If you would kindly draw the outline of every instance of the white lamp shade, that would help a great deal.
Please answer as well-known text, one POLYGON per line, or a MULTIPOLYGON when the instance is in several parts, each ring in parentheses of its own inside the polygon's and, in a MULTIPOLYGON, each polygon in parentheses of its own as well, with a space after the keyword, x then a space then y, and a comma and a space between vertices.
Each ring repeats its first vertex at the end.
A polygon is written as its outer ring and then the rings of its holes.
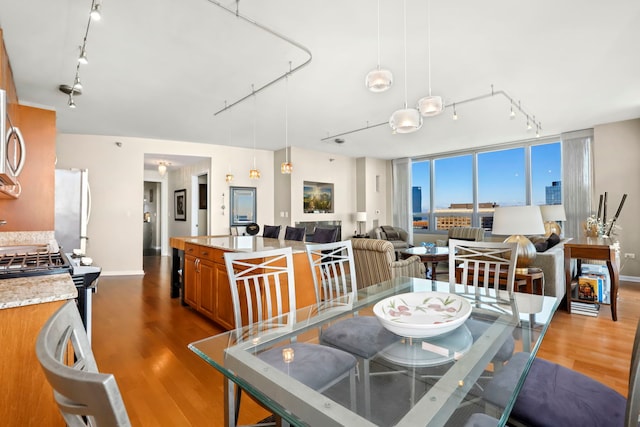
POLYGON ((541 205, 540 208, 543 220, 546 221, 566 221, 566 216, 564 208, 560 203, 556 205, 541 205))
POLYGON ((367 73, 365 81, 366 86, 370 91, 375 92, 382 92, 388 90, 392 85, 393 81, 393 77, 391 71, 384 69, 380 69, 379 67, 367 73))
POLYGON ((365 212, 357 212, 356 217, 356 221, 359 222, 366 222, 367 220, 367 213, 365 212))
POLYGON ((418 110, 422 116, 427 117, 434 116, 440 114, 443 110, 443 102, 442 97, 438 96, 427 96, 422 98, 418 102, 418 110))
POLYGON ((545 233, 541 212, 539 206, 512 206, 510 207, 496 207, 494 212, 492 233, 498 235, 541 235, 545 233))
POLYGON ((411 108, 406 108, 395 111, 392 115, 389 121, 390 126, 395 133, 410 133, 419 130, 422 125, 422 117, 418 111, 418 110, 411 108))

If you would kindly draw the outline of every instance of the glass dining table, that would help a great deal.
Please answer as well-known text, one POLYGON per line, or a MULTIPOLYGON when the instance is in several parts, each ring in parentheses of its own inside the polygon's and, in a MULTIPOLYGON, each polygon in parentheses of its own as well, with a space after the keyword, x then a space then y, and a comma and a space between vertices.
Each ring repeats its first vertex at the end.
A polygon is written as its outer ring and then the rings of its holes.
MULTIPOLYGON (((225 426, 234 426, 235 401, 234 382, 265 406, 293 426, 456 426, 463 425, 472 413, 488 411, 499 419, 498 425, 505 425, 515 400, 559 302, 557 298, 515 292, 511 298, 505 293, 470 292, 464 286, 424 279, 401 277, 358 290, 356 299, 348 304, 327 304, 310 306, 296 310, 296 323, 283 327, 258 325, 230 331, 189 344, 190 349, 225 376, 225 426), (275 347, 283 347, 283 357, 291 356, 291 369, 295 368, 295 356, 288 354, 288 343, 296 342, 320 343, 322 330, 346 318, 356 316, 374 316, 374 308, 394 297, 405 298, 422 292, 451 294, 454 298, 464 298, 471 308, 470 318, 480 321, 485 327, 473 337, 465 322, 453 331, 441 336, 426 338, 397 336, 397 340, 369 359, 371 374, 368 393, 364 393, 362 377, 356 386, 356 403, 352 402, 348 377, 322 392, 315 391, 256 357, 260 352, 275 347), (504 352, 505 347, 513 352, 529 353, 529 361, 513 389, 505 407, 497 408, 484 402, 483 389, 491 378, 498 352, 504 352), (364 404, 365 394, 371 401, 364 404)), ((277 326, 287 322, 272 322, 277 326)))

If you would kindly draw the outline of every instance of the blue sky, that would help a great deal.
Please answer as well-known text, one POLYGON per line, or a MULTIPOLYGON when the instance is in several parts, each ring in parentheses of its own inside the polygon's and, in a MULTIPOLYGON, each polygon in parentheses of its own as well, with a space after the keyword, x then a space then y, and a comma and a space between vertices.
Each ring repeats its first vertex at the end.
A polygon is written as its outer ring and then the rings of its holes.
MULTIPOLYGON (((526 204, 525 148, 515 148, 506 150, 478 153, 478 199, 479 203, 494 202, 502 206, 526 204)), ((452 203, 473 203, 472 155, 435 159, 436 187, 436 208, 447 208, 452 203)), ((531 147, 532 181, 532 204, 545 204, 545 187, 551 185, 553 181, 561 181, 561 147, 559 143, 536 145, 531 147)), ((413 186, 422 186, 422 211, 429 210, 429 175, 431 162, 413 162, 413 186)))

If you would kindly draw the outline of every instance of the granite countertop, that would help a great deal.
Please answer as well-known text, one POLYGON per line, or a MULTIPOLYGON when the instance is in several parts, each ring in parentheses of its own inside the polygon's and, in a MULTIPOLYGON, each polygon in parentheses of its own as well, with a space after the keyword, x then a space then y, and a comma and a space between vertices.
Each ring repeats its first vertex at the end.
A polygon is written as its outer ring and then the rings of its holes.
MULTIPOLYGON (((70 275, 66 273, 24 277, 20 278, 0 279, 0 309, 4 309, 70 299, 77 298, 77 290, 70 275)), ((19 232, 0 232, 0 246, 29 245, 47 245, 55 242, 54 231, 33 231, 19 232)))
POLYGON ((0 309, 4 309, 23 306, 77 298, 77 290, 70 275, 67 273, 58 274, 35 276, 0 280, 0 309))
POLYGON ((276 249, 287 247, 291 247, 293 253, 306 252, 306 247, 304 242, 269 238, 265 238, 261 236, 232 236, 226 235, 224 236, 199 236, 176 238, 172 239, 180 239, 182 242, 198 244, 204 246, 226 250, 241 252, 251 252, 276 249))

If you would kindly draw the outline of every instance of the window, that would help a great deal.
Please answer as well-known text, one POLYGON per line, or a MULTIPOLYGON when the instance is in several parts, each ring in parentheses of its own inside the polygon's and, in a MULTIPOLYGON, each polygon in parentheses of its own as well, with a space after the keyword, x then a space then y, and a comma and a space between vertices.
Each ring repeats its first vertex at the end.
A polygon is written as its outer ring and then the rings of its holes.
POLYGON ((436 230, 447 230, 452 227, 459 226, 471 226, 474 200, 473 195, 473 155, 468 155, 436 159, 434 163, 435 181, 435 195, 434 193, 436 230))
POLYGON ((562 203, 561 182, 561 143, 556 141, 539 144, 521 144, 498 150, 475 151, 454 156, 413 159, 412 164, 412 196, 414 233, 429 233, 447 230, 455 226, 474 226, 491 230, 495 206, 513 206, 533 204, 553 204, 562 203))
POLYGON ((412 198, 413 226, 414 230, 429 230, 430 207, 431 181, 430 171, 431 161, 425 161, 412 162, 412 198))
POLYGON ((532 204, 536 205, 553 204, 562 204, 561 161, 561 148, 559 143, 531 146, 531 157, 532 171, 531 175, 532 181, 532 204))

